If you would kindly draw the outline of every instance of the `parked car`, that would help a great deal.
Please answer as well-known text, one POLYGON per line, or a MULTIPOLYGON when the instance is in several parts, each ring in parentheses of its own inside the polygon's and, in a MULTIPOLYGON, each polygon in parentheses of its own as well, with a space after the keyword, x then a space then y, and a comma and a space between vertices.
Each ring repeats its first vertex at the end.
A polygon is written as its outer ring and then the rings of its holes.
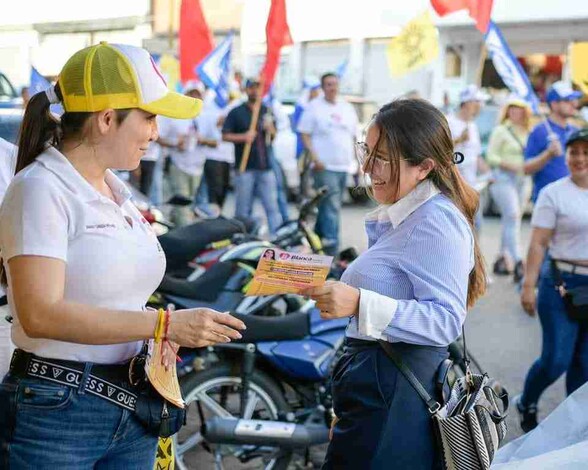
POLYGON ((22 107, 23 101, 10 81, 4 74, 0 72, 0 108, 18 108, 22 107))
POLYGON ((24 112, 21 108, 0 108, 0 137, 14 144, 17 144, 19 131, 24 112))

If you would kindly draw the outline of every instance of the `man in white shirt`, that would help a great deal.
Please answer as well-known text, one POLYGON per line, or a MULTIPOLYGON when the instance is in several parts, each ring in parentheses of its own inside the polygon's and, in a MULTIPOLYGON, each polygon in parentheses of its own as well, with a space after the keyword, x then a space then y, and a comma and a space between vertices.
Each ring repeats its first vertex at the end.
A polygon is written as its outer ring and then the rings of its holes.
POLYGON ((204 175, 206 191, 205 197, 208 203, 214 205, 213 212, 218 213, 222 212, 230 181, 230 168, 234 163, 235 159, 233 143, 223 141, 221 132, 224 121, 229 111, 235 107, 239 102, 234 101, 224 108, 221 108, 212 100, 207 103, 205 100, 204 109, 200 116, 201 127, 200 132, 201 138, 211 142, 209 146, 204 147, 205 162, 204 167, 204 175))
MULTIPOLYGON (((193 200, 199 185, 204 165, 205 156, 203 149, 209 142, 199 137, 199 118, 183 120, 162 117, 158 120, 159 132, 159 138, 157 142, 161 147, 170 149, 171 163, 169 172, 172 195, 179 195, 193 200)), ((182 225, 189 224, 192 220, 190 207, 175 207, 172 213, 172 218, 175 224, 182 225)), ((184 87, 184 94, 193 98, 201 99, 204 88, 200 82, 191 81, 184 87)))
POLYGON ((327 185, 329 193, 319 204, 317 220, 315 229, 318 235, 323 239, 325 246, 325 251, 332 255, 338 251, 340 212, 343 194, 346 189, 347 175, 354 163, 354 146, 358 121, 357 115, 352 105, 338 97, 339 89, 339 79, 334 73, 327 73, 321 77, 321 86, 324 95, 315 99, 309 103, 302 116, 297 128, 301 134, 305 149, 309 152, 314 172, 314 185, 316 189, 327 185))
MULTIPOLYGON (((1 285, 0 288, 0 381, 7 372, 11 357, 14 347, 10 338, 11 330, 11 324, 5 319, 10 313, 8 309, 6 295, 1 285)), ((16 163, 17 147, 0 137, 0 204, 2 201, 6 191, 14 174, 16 163)))
MULTIPOLYGON (((469 185, 476 188, 478 180, 478 173, 486 173, 490 171, 488 166, 481 155, 482 150, 478 127, 475 121, 480 112, 483 102, 487 99, 487 95, 482 92, 476 85, 470 85, 460 92, 460 105, 456 112, 447 116, 447 119, 454 143, 454 150, 463 154, 464 158, 463 162, 459 164, 458 168, 462 176, 469 185)), ((480 210, 476 217, 476 229, 479 230, 482 220, 482 214, 480 210)))

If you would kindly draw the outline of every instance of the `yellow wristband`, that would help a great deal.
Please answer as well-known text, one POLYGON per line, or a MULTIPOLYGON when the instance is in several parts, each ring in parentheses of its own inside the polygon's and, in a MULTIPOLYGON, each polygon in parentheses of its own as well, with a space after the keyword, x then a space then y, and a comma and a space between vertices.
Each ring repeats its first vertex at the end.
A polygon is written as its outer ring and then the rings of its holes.
POLYGON ((158 317, 154 335, 155 342, 160 342, 162 338, 164 331, 165 313, 163 309, 159 309, 158 312, 158 317))

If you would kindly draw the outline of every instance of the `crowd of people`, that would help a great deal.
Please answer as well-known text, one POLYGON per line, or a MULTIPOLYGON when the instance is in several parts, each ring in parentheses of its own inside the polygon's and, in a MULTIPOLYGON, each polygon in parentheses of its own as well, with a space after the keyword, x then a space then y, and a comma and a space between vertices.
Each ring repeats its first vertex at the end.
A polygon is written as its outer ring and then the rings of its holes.
POLYGON ((341 209, 349 172, 355 159, 369 179, 369 192, 379 207, 366 213, 367 250, 350 265, 341 279, 303 292, 314 299, 324 318, 350 318, 344 352, 333 372, 334 423, 324 468, 385 468, 392 460, 400 468, 434 468, 440 458, 431 433, 429 411, 376 341, 388 341, 433 395, 437 370, 447 356, 447 346, 460 336, 467 312, 485 292, 489 277, 476 235, 484 228, 478 193, 487 186, 500 211, 502 231, 500 252, 492 267, 495 275, 511 274, 520 288, 521 305, 530 316, 538 312, 543 332, 543 351, 526 376, 523 393, 514 401, 524 432, 537 427, 537 404, 543 391, 566 371, 568 394, 588 381, 588 335, 584 323, 571 315, 566 290, 588 285, 588 129, 571 125, 580 94, 564 82, 555 82, 545 95, 550 115, 532 127, 531 109, 517 96, 506 100, 484 156, 476 119, 488 96, 473 84, 461 91, 456 109, 445 113, 419 97, 402 97, 379 108, 358 143, 358 117, 352 105, 339 96, 339 77, 328 72, 308 91, 303 110, 288 120, 272 102, 260 105, 257 122, 253 122, 262 87, 254 77, 232 92, 229 106, 220 107, 209 90, 195 80, 184 85, 183 94, 169 92, 145 49, 103 43, 77 52, 65 65, 55 86, 32 97, 26 108, 18 150, 0 141, 9 158, 0 172, 1 210, 0 236, 2 316, 12 315, 13 323, 0 326, 0 465, 21 468, 86 464, 98 468, 152 468, 157 438, 145 428, 141 415, 107 399, 96 387, 114 385, 123 395, 137 393, 127 375, 145 340, 164 337, 174 354, 179 346, 200 347, 237 339, 245 325, 234 317, 207 309, 181 310, 168 315, 145 309, 146 300, 164 276, 165 257, 152 229, 131 202, 128 188, 111 169, 129 172, 132 182, 156 205, 165 203, 165 194, 187 197, 193 205, 173 207, 172 218, 177 225, 221 214, 232 186, 236 218, 252 219, 255 200, 262 204, 271 236, 290 215, 274 140, 282 125, 298 133, 297 154, 304 154, 315 188, 327 187, 328 195, 319 204, 315 229, 330 254, 338 253, 341 209), (533 175, 532 235, 526 258, 521 244, 521 220, 526 202, 524 175, 533 175), (59 102, 66 111, 58 121, 48 109, 59 102), (105 83, 95 91, 83 83, 105 83), (17 350, 10 351, 9 329, 17 350), (135 76, 132 85, 119 77, 135 76))

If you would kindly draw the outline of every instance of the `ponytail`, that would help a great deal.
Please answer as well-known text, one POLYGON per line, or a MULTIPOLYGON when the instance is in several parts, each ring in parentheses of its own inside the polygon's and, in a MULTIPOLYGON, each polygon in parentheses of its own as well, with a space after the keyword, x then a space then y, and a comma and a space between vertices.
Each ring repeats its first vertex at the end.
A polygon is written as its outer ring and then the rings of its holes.
MULTIPOLYGON (((61 135, 60 122, 50 114, 50 101, 48 95, 43 91, 32 96, 26 108, 20 130, 18 146, 18 153, 15 173, 17 173, 35 161, 36 158, 44 151, 47 144, 58 145, 60 140, 61 135)), ((55 93, 60 100, 62 99, 61 93, 58 83, 55 86, 55 93)))

